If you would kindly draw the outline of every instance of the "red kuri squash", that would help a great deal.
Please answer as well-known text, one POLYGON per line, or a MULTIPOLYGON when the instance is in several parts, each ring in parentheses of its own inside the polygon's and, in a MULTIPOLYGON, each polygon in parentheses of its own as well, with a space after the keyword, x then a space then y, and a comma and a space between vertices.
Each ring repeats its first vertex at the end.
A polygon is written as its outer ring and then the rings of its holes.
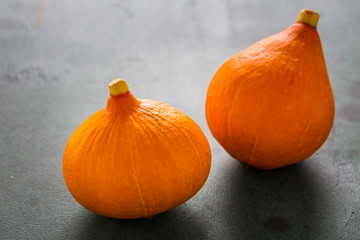
POLYGON ((328 76, 320 39, 316 27, 320 16, 315 11, 303 9, 296 22, 283 31, 262 40, 239 52, 224 63, 215 74, 209 86, 206 101, 206 116, 209 127, 213 135, 229 154, 241 162, 260 169, 272 169, 299 162, 311 156, 326 140, 332 128, 334 117, 334 99, 328 76))
POLYGON ((66 185, 73 196, 83 207, 97 214, 115 218, 148 218, 165 211, 185 202, 198 192, 205 182, 210 171, 211 155, 209 144, 200 127, 190 118, 175 108, 160 102, 143 99, 136 99, 129 91, 125 80, 116 79, 109 84, 110 92, 106 108, 99 111, 86 120, 71 136, 65 148, 63 159, 63 172, 66 185))

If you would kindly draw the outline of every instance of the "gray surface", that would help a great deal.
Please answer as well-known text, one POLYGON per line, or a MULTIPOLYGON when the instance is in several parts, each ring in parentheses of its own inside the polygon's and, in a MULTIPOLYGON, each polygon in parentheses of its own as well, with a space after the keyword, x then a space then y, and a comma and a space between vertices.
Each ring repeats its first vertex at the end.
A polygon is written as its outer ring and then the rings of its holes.
POLYGON ((88 1, 48 1, 46 6, 40 7, 47 1, 0 0, 0 238, 5 239, 239 239, 360 239, 360 209, 360 67, 359 1, 280 1, 251 0, 205 1, 132 1, 128 0, 88 1), (225 152, 211 135, 205 121, 204 106, 207 87, 214 73, 223 62, 238 51, 271 34, 281 31, 294 22, 301 8, 310 8, 319 12, 321 16, 318 28, 322 41, 329 74, 336 101, 336 115, 334 127, 326 144, 311 158, 299 164, 272 171, 260 171, 245 169, 225 152), (61 167, 63 150, 70 135, 88 116, 105 106, 108 94, 107 84, 116 76, 126 79, 133 94, 138 97, 163 101, 181 110, 192 118, 202 127, 210 142, 213 155, 211 173, 203 189, 193 198, 179 207, 148 220, 115 220, 94 215, 78 205, 67 190, 63 180, 61 167))

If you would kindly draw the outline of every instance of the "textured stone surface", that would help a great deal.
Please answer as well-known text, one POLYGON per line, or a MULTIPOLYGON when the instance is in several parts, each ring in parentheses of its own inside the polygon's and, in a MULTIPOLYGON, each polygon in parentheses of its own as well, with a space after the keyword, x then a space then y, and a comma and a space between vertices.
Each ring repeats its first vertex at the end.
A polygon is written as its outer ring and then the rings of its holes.
POLYGON ((2 239, 303 239, 360 239, 360 209, 360 56, 359 1, 298 1, 232 0, 144 1, 116 0, 92 1, 0 0, 0 235, 2 239), (227 154, 213 138, 206 124, 204 109, 206 89, 215 71, 226 59, 247 46, 292 24, 302 8, 309 8, 319 12, 321 16, 318 27, 336 100, 336 117, 332 133, 321 149, 309 159, 296 165, 272 171, 258 171, 244 168, 227 154), (101 217, 91 213, 79 206, 67 190, 63 180, 61 167, 63 150, 70 135, 88 116, 105 106, 108 94, 107 84, 116 76, 126 79, 133 94, 138 97, 157 100, 168 103, 192 117, 202 128, 210 141, 213 156, 211 172, 207 183, 197 195, 181 206, 147 220, 118 220, 101 217))

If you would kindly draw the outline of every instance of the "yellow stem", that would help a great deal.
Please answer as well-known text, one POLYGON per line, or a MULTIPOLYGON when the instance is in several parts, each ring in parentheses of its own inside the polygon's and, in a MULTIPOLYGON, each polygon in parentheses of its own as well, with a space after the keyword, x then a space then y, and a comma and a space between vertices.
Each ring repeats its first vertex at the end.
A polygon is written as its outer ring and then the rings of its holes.
POLYGON ((316 28, 319 20, 320 16, 317 12, 307 9, 303 9, 300 13, 297 19, 297 22, 304 23, 305 23, 315 28, 316 28))
POLYGON ((128 86, 125 80, 119 78, 115 78, 109 85, 109 87, 110 95, 113 96, 121 95, 127 93, 129 90, 128 86))

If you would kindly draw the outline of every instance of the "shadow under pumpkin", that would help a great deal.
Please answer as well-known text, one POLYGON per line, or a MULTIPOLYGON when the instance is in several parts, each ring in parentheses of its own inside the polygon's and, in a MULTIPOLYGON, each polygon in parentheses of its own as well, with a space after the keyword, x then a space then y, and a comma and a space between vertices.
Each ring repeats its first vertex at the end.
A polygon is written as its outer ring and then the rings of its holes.
POLYGON ((224 171, 224 176, 227 176, 224 182, 226 198, 224 214, 228 218, 229 226, 229 230, 232 231, 232 236, 244 237, 246 239, 264 239, 261 237, 270 237, 275 235, 284 234, 284 236, 293 237, 300 239, 313 239, 313 234, 322 223, 318 211, 324 210, 324 206, 321 202, 323 198, 318 195, 319 181, 314 173, 317 171, 309 171, 311 166, 311 159, 294 165, 272 170, 259 170, 245 166, 233 159, 227 159, 223 161, 233 161, 224 171))

